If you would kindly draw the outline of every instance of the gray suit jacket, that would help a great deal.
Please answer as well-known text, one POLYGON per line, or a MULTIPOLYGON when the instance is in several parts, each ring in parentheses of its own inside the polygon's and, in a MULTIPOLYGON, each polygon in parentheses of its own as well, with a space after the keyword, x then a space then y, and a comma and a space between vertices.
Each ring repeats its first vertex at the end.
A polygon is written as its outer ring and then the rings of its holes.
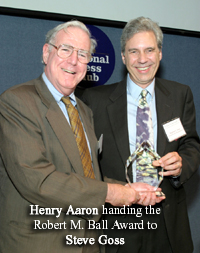
MULTIPOLYGON (((165 222, 171 246, 174 253, 192 252, 193 247, 191 237, 187 213, 185 191, 183 185, 193 174, 198 168, 200 160, 200 143, 196 131, 195 112, 192 94, 188 86, 174 82, 156 78, 155 88, 158 132, 157 137, 157 153, 161 156, 173 151, 177 151, 183 160, 182 174, 177 180, 170 177, 165 177, 161 185, 162 190, 166 195, 166 200, 162 202, 165 222), (173 142, 168 142, 161 124, 179 116, 187 135, 173 142)), ((126 160, 130 156, 129 141, 127 119, 127 106, 126 79, 118 83, 113 84, 86 90, 83 96, 83 101, 90 106, 94 115, 95 131, 98 139, 102 133, 104 139, 102 156, 100 160, 101 168, 104 176, 110 177, 119 180, 126 181, 124 168, 126 160)), ((118 216, 118 220, 122 222, 130 222, 132 218, 123 216, 118 216)), ((111 223, 117 218, 110 215, 106 217, 111 223)), ((121 237, 124 237, 123 232, 119 231, 121 237)), ((128 236, 132 236, 130 232, 128 236)))
MULTIPOLYGON (((80 155, 72 131, 67 121, 52 95, 44 83, 41 77, 39 78, 20 85, 15 86, 3 93, 0 97, 0 151, 1 155, 0 166, 0 252, 24 252, 35 252, 39 253, 52 252, 83 252, 83 247, 66 245, 65 240, 66 235, 71 235, 83 238, 86 237, 97 237, 97 231, 93 230, 89 231, 85 229, 86 225, 88 219, 99 220, 101 216, 101 210, 104 203, 107 191, 107 184, 102 182, 97 160, 97 140, 94 132, 92 115, 91 110, 77 98, 77 106, 83 122, 90 144, 94 170, 95 175, 97 180, 84 177, 80 155), (55 215, 44 215, 30 216, 30 204, 42 207, 62 208, 62 213, 60 217, 56 219, 55 215), (65 215, 66 209, 67 211, 70 204, 74 208, 98 208, 98 215, 65 215), (56 230, 58 229, 33 229, 34 225, 34 220, 39 220, 40 225, 44 222, 58 223, 67 222, 66 229, 56 230), (80 219, 81 229, 70 229, 72 220, 77 224, 80 219)), ((88 245, 84 248, 84 252, 96 252, 97 247, 88 245)))

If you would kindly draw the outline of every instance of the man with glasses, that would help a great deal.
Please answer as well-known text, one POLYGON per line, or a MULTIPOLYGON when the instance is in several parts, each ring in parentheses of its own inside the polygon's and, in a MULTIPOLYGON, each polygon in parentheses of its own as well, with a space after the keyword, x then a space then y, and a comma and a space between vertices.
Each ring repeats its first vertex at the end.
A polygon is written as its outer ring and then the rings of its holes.
POLYGON ((39 78, 11 88, 2 94, 0 98, 0 150, 1 154, 0 171, 0 252, 35 252, 40 253, 71 252, 100 252, 98 241, 100 229, 87 229, 90 220, 99 221, 102 213, 102 206, 107 202, 115 206, 129 205, 136 203, 145 205, 163 201, 162 197, 156 197, 155 192, 144 195, 139 195, 138 191, 155 190, 147 185, 137 185, 130 187, 123 184, 118 184, 111 180, 107 182, 102 182, 97 160, 98 143, 93 128, 92 111, 74 95, 74 91, 79 82, 84 78, 87 70, 87 65, 96 46, 96 41, 92 39, 89 31, 83 23, 76 21, 71 21, 56 27, 47 33, 46 42, 43 48, 43 54, 44 72, 39 78))

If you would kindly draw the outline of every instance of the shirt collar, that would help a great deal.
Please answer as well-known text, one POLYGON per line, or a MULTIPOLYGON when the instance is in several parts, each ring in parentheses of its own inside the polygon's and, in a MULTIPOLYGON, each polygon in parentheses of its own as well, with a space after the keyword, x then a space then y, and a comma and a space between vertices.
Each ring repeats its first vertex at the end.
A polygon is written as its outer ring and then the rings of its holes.
MULTIPOLYGON (((45 73, 43 71, 42 77, 47 87, 53 96, 57 103, 59 103, 60 102, 62 97, 63 97, 63 94, 58 91, 54 86, 48 79, 45 73)), ((69 96, 72 101, 72 102, 75 107, 76 103, 76 99, 74 93, 74 92, 69 95, 69 96)))
MULTIPOLYGON (((127 90, 129 93, 133 98, 133 99, 138 100, 139 97, 141 92, 143 89, 132 81, 129 74, 128 73, 127 80, 127 90)), ((155 89, 155 77, 150 85, 149 85, 145 88, 151 96, 152 99, 154 97, 155 89)))

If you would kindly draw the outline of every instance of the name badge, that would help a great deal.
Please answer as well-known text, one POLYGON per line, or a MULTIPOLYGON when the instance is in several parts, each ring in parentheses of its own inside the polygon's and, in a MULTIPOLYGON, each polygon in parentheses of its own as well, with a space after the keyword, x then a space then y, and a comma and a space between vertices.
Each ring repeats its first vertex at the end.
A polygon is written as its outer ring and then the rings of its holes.
POLYGON ((181 137, 185 136, 186 134, 186 133, 181 122, 180 118, 176 118, 163 124, 163 127, 169 142, 171 142, 180 138, 181 137))

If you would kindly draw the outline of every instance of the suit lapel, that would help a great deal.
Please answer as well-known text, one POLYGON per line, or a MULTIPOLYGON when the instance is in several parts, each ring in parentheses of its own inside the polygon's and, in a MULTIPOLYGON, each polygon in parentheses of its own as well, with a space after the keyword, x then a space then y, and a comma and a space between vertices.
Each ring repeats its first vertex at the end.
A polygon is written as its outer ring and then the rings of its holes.
POLYGON ((70 161, 75 172, 81 175, 84 175, 83 171, 82 166, 81 160, 79 155, 75 155, 79 153, 75 139, 72 131, 66 119, 61 110, 57 104, 51 93, 49 91, 47 87, 41 78, 39 83, 37 83, 36 88, 41 99, 43 103, 47 108, 46 117, 53 130, 65 152, 70 161))
MULTIPOLYGON (((129 138, 127 128, 128 130, 127 119, 127 100, 126 83, 126 79, 120 82, 114 91, 111 95, 110 98, 111 103, 107 107, 107 109, 111 125, 115 140, 117 146, 121 157, 124 164, 130 154, 129 143, 129 138)), ((167 140, 162 124, 172 119, 174 107, 172 101, 170 94, 172 93, 162 84, 161 80, 156 78, 155 89, 156 100, 157 122, 158 129, 157 136, 157 148, 159 156, 163 156, 168 140, 167 140)))
POLYGON ((174 111, 173 105, 170 94, 172 93, 164 87, 159 79, 156 78, 155 89, 156 102, 157 120, 158 131, 157 134, 157 150, 159 155, 162 156, 163 156, 168 140, 167 140, 162 124, 172 119, 173 109, 174 111))
POLYGON ((126 79, 121 82, 118 85, 110 97, 111 104, 107 106, 107 110, 112 129, 116 144, 120 154, 123 164, 125 164, 125 162, 129 156, 130 154, 129 143, 128 130, 127 132, 128 127, 127 122, 127 106, 126 85, 126 79))

